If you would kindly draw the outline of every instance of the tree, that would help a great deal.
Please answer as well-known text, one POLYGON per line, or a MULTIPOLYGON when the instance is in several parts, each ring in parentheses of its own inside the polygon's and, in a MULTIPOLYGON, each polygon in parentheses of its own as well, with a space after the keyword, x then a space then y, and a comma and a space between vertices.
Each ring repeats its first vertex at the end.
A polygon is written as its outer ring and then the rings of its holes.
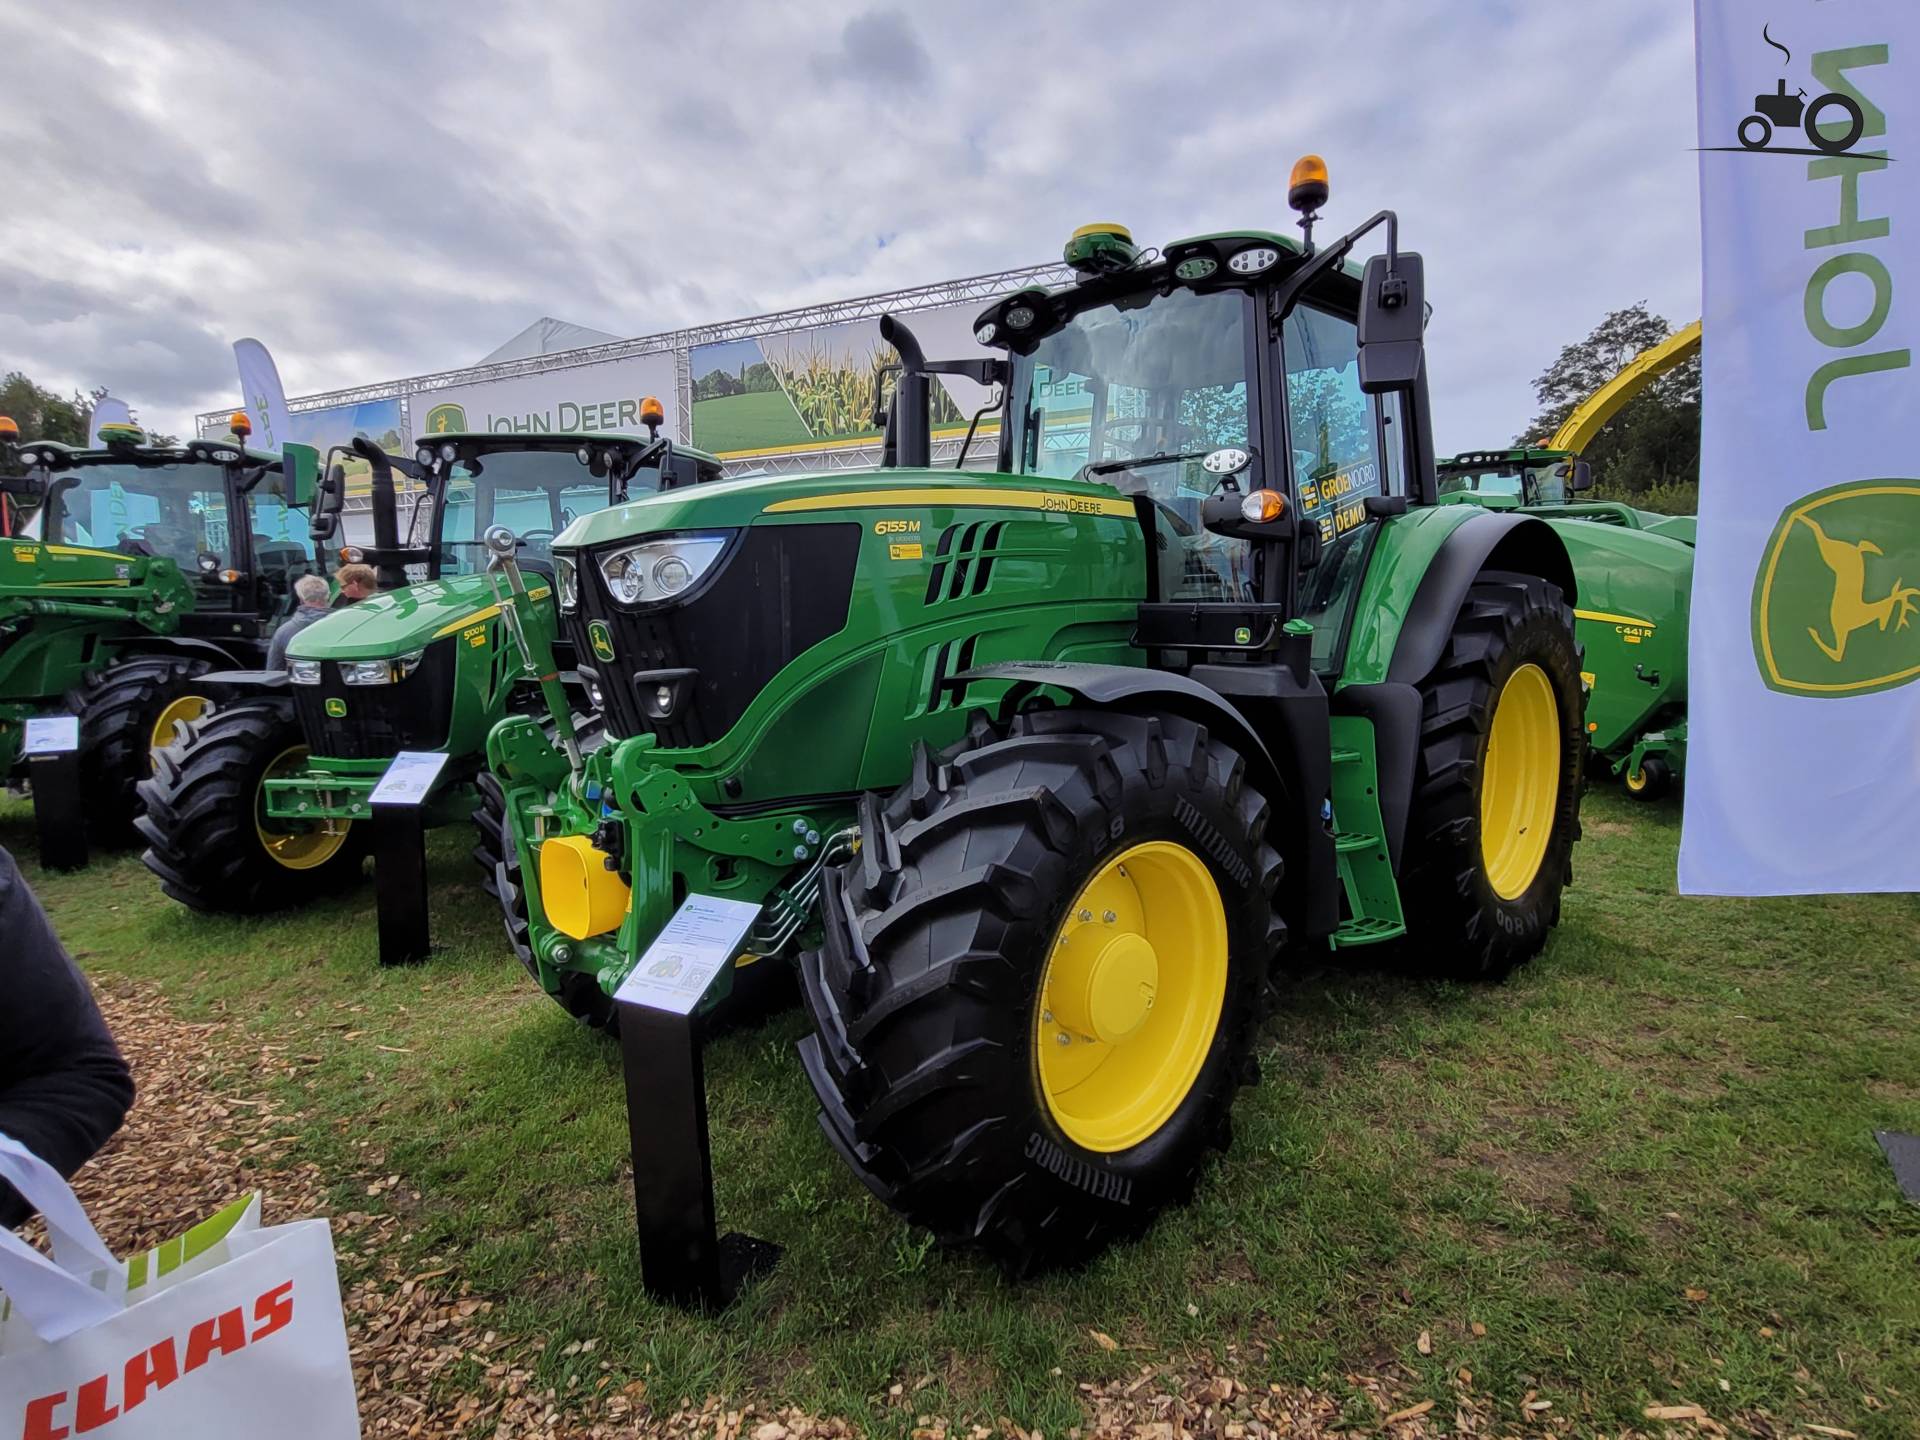
POLYGON ((16 371, 7 374, 0 384, 0 413, 15 420, 22 441, 47 440, 84 447, 88 439, 92 405, 86 397, 77 393, 69 399, 64 399, 37 384, 23 373, 16 371))
MULTIPOLYGON (((1697 483, 1700 427, 1700 370, 1697 356, 1665 374, 1628 402, 1582 451, 1599 486, 1616 495, 1635 496, 1697 483)), ((1642 352, 1673 333, 1666 319, 1651 312, 1644 301, 1609 313, 1584 340, 1563 348, 1557 360, 1533 381, 1540 410, 1514 443, 1542 443, 1553 435, 1577 407, 1642 352)))

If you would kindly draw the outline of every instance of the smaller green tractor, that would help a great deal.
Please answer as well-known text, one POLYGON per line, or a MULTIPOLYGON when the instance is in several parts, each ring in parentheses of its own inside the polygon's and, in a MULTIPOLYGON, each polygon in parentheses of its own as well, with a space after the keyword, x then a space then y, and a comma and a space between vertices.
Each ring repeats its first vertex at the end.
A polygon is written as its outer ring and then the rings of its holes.
POLYGON ((24 722, 35 715, 73 712, 80 721, 81 782, 90 831, 97 844, 129 843, 137 804, 135 787, 150 771, 152 750, 172 735, 175 722, 200 716, 208 704, 202 678, 211 671, 261 663, 275 627, 293 610, 292 581, 320 569, 304 515, 315 489, 316 452, 298 445, 272 455, 226 440, 155 444, 134 426, 107 426, 97 448, 36 441, 17 447, 18 472, 4 482, 8 535, 0 544, 0 780, 21 781, 24 722))
POLYGON ((1684 773, 1687 738, 1687 649, 1695 517, 1658 515, 1617 502, 1577 500, 1592 485, 1588 465, 1567 451, 1545 447, 1462 453, 1439 464, 1440 502, 1527 513, 1545 519, 1562 538, 1579 580, 1578 630, 1584 653, 1583 679, 1590 691, 1586 715, 1591 758, 1638 800, 1663 796, 1684 773))
MULTIPOLYGON (((196 910, 242 914, 292 907, 360 878, 373 790, 400 751, 445 751, 451 759, 430 804, 429 824, 463 820, 471 811, 487 733, 501 718, 546 704, 518 661, 525 632, 554 635, 552 537, 580 516, 655 490, 718 477, 718 460, 660 438, 573 433, 462 433, 433 434, 410 458, 389 456, 364 439, 330 462, 312 526, 316 543, 335 542, 346 497, 346 464, 356 460, 366 467, 374 544, 343 547, 341 557, 374 566, 382 591, 306 627, 289 644, 287 671, 251 670, 203 677, 215 707, 186 725, 143 785, 145 860, 169 896, 196 910), (506 593, 485 572, 484 532, 499 524, 515 528, 528 584, 524 594, 506 593)), ((564 644, 556 673, 542 677, 570 710, 591 708, 564 644)))

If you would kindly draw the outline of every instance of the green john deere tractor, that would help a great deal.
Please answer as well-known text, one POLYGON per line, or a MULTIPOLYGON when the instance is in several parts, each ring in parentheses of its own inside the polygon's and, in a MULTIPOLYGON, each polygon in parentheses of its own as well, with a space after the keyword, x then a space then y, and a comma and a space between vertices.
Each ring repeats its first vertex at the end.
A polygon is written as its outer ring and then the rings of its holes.
POLYGON ((503 721, 487 742, 511 847, 497 884, 513 943, 550 993, 581 1019, 606 1023, 614 991, 689 893, 731 897, 762 907, 732 973, 795 961, 815 1031, 800 1047, 828 1139, 877 1197, 947 1240, 981 1244, 1014 1270, 1077 1261, 1189 1193, 1208 1149, 1226 1145, 1234 1090, 1255 1076, 1251 1041, 1275 966, 1397 947, 1428 973, 1497 977, 1537 953, 1557 919, 1577 831, 1583 700, 1567 547, 1533 517, 1435 504, 1420 256, 1398 250, 1391 211, 1318 251, 1310 233, 1325 174, 1302 163, 1292 193, 1307 243, 1256 230, 1203 235, 1142 252, 1118 226, 1088 227, 1066 246, 1076 283, 1010 294, 977 317, 975 336, 993 357, 929 363, 905 324, 881 322, 902 358, 882 467, 872 474, 740 479, 585 516, 554 542, 562 620, 603 698, 607 743, 576 759, 563 713, 503 721), (928 377, 946 372, 1000 387, 1006 404, 995 464, 929 468, 928 377), (1386 254, 1349 265, 1357 241, 1385 226, 1386 254), (1323 540, 1317 506, 1340 509, 1323 540))
POLYGON ((70 712, 79 716, 82 784, 90 827, 100 844, 131 841, 137 782, 149 773, 152 751, 172 735, 175 722, 201 714, 208 700, 200 679, 210 671, 260 663, 274 628, 293 609, 292 580, 319 569, 303 514, 315 488, 316 454, 300 445, 269 455, 223 440, 154 445, 134 426, 108 426, 97 450, 34 441, 18 448, 21 473, 6 481, 12 536, 0 543, 0 779, 20 779, 24 721, 37 714, 70 712))
MULTIPOLYGON (((374 544, 342 549, 342 557, 373 564, 383 591, 301 630, 288 647, 288 671, 224 673, 202 677, 215 708, 186 726, 179 744, 157 755, 152 777, 143 784, 145 859, 170 897, 201 911, 248 913, 293 906, 359 877, 370 794, 398 751, 445 751, 451 757, 430 822, 467 817, 488 731, 505 714, 539 705, 538 688, 525 686, 514 631, 553 635, 550 542, 575 518, 657 488, 718 476, 718 461, 659 439, 570 433, 441 433, 421 445, 412 460, 387 455, 363 438, 351 450, 367 468, 374 544), (484 531, 501 523, 519 530, 520 562, 534 579, 525 597, 507 596, 485 572, 484 531), (401 493, 396 468, 412 482, 401 493)), ((313 527, 317 543, 334 541, 346 491, 345 463, 330 463, 313 527)), ((563 703, 588 708, 574 685, 563 703)))
POLYGON ((1566 451, 1539 448, 1463 453, 1439 465, 1440 501, 1532 514, 1547 520, 1562 537, 1578 578, 1581 602, 1576 614, 1585 657, 1584 679, 1590 690, 1585 718, 1592 757, 1636 799, 1653 800, 1665 794, 1684 773, 1687 736, 1687 653, 1695 516, 1663 516, 1615 502, 1580 502, 1571 498, 1590 487, 1589 466, 1566 451))

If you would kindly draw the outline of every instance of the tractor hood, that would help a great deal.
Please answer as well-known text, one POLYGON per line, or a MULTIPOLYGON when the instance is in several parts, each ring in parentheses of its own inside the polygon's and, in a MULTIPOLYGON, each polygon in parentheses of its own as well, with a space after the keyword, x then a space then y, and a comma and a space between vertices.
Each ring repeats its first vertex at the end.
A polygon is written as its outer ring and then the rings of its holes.
POLYGON ((819 518, 819 512, 875 506, 987 506, 1063 513, 1133 515, 1133 505, 1110 486, 1048 477, 946 469, 892 469, 856 473, 747 477, 645 496, 576 519, 554 541, 555 550, 579 550, 658 532, 741 528, 760 520, 819 518))
MULTIPOLYGON (((287 651, 293 658, 333 660, 389 658, 407 654, 474 624, 493 618, 500 610, 487 576, 469 574, 411 585, 346 606, 298 633, 287 651)), ((539 602, 551 594, 551 582, 536 572, 527 572, 528 597, 539 602)))

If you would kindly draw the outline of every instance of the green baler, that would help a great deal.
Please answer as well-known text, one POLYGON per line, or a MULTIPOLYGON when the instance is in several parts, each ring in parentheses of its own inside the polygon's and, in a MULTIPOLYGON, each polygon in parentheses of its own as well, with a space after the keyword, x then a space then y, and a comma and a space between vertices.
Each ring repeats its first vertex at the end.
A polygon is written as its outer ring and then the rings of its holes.
POLYGON ((1684 774, 1687 733, 1687 653, 1695 516, 1665 516, 1615 502, 1582 502, 1574 498, 1591 484, 1587 465, 1563 450, 1534 448, 1463 453, 1439 465, 1441 503, 1466 503, 1497 510, 1521 510, 1549 521, 1565 544, 1578 576, 1581 601, 1576 613, 1585 657, 1584 679, 1590 690, 1587 719, 1591 752, 1635 799, 1656 799, 1684 774))
POLYGON ((18 778, 25 721, 35 714, 71 712, 79 716, 83 799, 95 838, 108 844, 131 840, 137 782, 149 774, 153 751, 173 737, 176 722, 198 716, 208 704, 201 677, 216 669, 260 663, 274 628, 292 610, 292 581, 319 568, 302 513, 313 497, 316 456, 305 446, 270 455, 220 440, 154 446, 133 426, 108 426, 99 448, 79 449, 51 442, 29 442, 18 451, 23 473, 7 483, 27 518, 19 533, 0 542, 0 779, 18 778))
MULTIPOLYGON (((550 541, 575 518, 636 494, 718 476, 715 458, 662 440, 572 433, 435 433, 408 462, 357 440, 354 454, 368 466, 375 544, 341 553, 375 566, 383 591, 301 630, 288 647, 288 671, 226 673, 205 677, 216 707, 190 727, 180 746, 157 756, 153 778, 143 784, 145 859, 171 897, 198 910, 242 913, 290 907, 359 876, 372 791, 398 751, 445 751, 450 757, 429 818, 436 824, 471 813, 487 733, 505 714, 540 704, 538 687, 525 686, 516 629, 547 647, 554 637, 550 541), (525 596, 506 595, 485 572, 484 531, 501 522, 514 524, 530 581, 525 596), (396 467, 416 482, 405 494, 393 479, 396 467)), ((315 527, 316 539, 331 540, 344 496, 344 467, 333 466, 315 527)), ((569 701, 586 710, 592 701, 575 685, 569 701)))
POLYGON ((1302 166, 1293 191, 1308 244, 1257 231, 1200 236, 1142 254, 1119 227, 1088 227, 1067 246, 1077 283, 1006 296, 975 322, 992 358, 929 364, 904 324, 881 323, 903 360, 882 468, 871 474, 736 480, 583 517, 555 541, 562 624, 603 696, 608 743, 576 760, 531 716, 503 721, 487 743, 508 850, 497 867, 507 929, 528 969, 577 1017, 606 1024, 614 992, 687 894, 705 892, 761 907, 734 974, 796 961, 814 1030, 800 1050, 828 1139, 876 1196, 948 1240, 982 1244, 1013 1269, 1077 1261, 1189 1192, 1209 1147, 1226 1145, 1233 1091, 1253 1077, 1252 1036, 1275 967, 1394 947, 1425 972, 1497 977, 1539 951, 1556 919, 1575 837, 1583 736, 1572 566, 1554 529, 1533 517, 1435 505, 1419 256, 1396 252, 1390 211, 1319 252, 1309 230, 1325 176, 1302 166), (993 464, 929 469, 927 385, 940 372, 1002 386, 1007 406, 993 464), (1389 254, 1346 264, 1359 238, 1384 224, 1389 254))

